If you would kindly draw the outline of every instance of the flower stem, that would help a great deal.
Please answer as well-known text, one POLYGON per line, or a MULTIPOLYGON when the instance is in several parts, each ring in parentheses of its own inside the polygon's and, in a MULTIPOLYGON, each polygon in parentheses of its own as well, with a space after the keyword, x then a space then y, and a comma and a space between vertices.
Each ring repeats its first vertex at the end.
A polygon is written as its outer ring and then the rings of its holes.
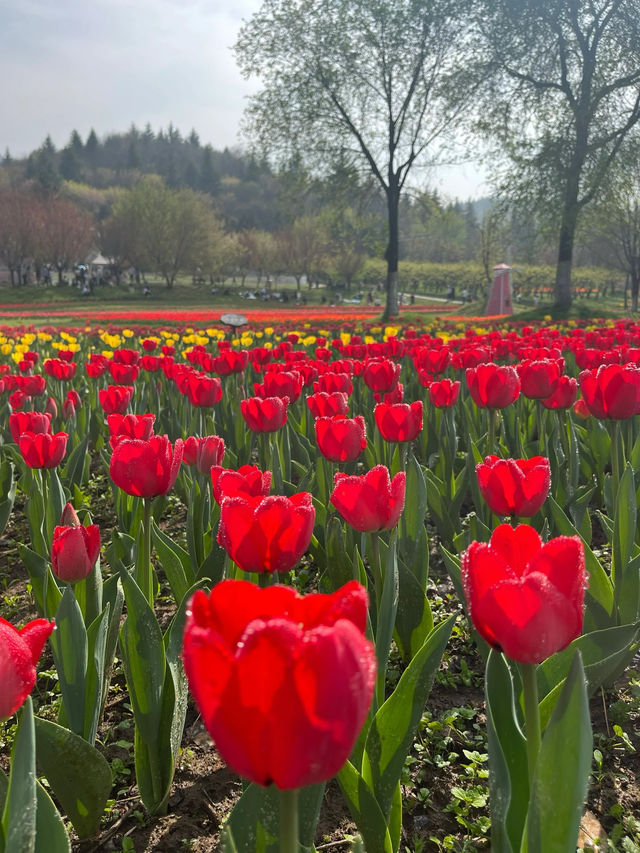
POLYGON ((620 425, 619 421, 615 419, 611 421, 611 456, 612 478, 612 501, 614 509, 617 503, 617 497, 620 479, 620 466, 619 462, 620 448, 620 425))
POLYGON ((530 791, 531 790, 541 741, 541 735, 537 685, 535 664, 521 664, 521 674, 523 684, 528 766, 530 791))
POLYGON ((491 407, 488 411, 489 422, 488 423, 488 442, 487 455, 494 455, 495 453, 496 436, 498 421, 498 411, 491 407))
POLYGON ((298 789, 291 789, 287 790, 280 790, 280 849, 281 853, 297 853, 299 846, 298 813, 298 789))
POLYGON ((151 555, 151 498, 143 498, 144 513, 143 522, 142 553, 138 568, 138 572, 137 581, 140 588, 149 604, 153 607, 153 576, 150 559, 151 555))
POLYGON ((541 455, 546 455, 545 448, 545 435, 543 421, 544 410, 540 401, 535 399, 536 422, 539 450, 541 455))
POLYGON ((374 579, 376 599, 376 612, 379 617, 382 595, 383 581, 380 556, 379 539, 379 535, 376 530, 371 533, 371 568, 373 573, 374 579))

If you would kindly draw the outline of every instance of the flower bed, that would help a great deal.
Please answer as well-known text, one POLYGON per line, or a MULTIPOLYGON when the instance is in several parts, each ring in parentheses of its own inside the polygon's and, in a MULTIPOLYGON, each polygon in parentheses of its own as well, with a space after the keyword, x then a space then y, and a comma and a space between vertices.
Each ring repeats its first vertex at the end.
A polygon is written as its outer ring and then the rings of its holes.
POLYGON ((640 554, 636 502, 640 461, 640 326, 631 322, 576 322, 550 327, 508 321, 422 320, 383 326, 369 316, 324 313, 317 317, 269 316, 234 331, 191 311, 156 323, 149 315, 99 318, 84 328, 4 328, 0 334, 0 424, 3 439, 0 475, 0 520, 7 556, 3 664, 5 719, 21 709, 5 743, 13 745, 2 837, 36 850, 69 850, 64 815, 77 850, 97 849, 128 820, 125 803, 147 816, 137 838, 155 850, 171 849, 183 837, 195 850, 215 849, 223 816, 237 850, 270 849, 340 843, 359 833, 367 850, 430 849, 519 849, 525 836, 530 850, 574 851, 586 802, 597 813, 598 831, 635 844, 623 794, 612 804, 604 795, 606 774, 625 765, 619 751, 635 749, 634 660, 640 620, 640 554), (590 719, 599 695, 612 697, 611 720, 590 719), (207 813, 214 821, 205 827, 188 824, 188 813, 207 813), (35 756, 54 801, 34 781, 35 756), (33 820, 13 803, 38 802, 33 820), (37 679, 35 666, 42 654, 47 666, 37 679), (198 782, 188 796, 190 772, 198 782))

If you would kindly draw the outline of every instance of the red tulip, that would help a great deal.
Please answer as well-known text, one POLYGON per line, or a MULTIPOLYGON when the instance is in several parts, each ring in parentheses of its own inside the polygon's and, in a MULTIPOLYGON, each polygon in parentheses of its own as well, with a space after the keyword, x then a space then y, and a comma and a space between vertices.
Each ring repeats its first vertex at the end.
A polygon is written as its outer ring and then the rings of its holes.
POLYGON ((123 439, 135 439, 146 440, 150 438, 153 433, 155 415, 150 413, 141 415, 133 414, 121 414, 115 413, 107 416, 107 422, 110 434, 110 445, 112 449, 123 439))
POLYGON ((264 374, 262 385, 255 383, 254 386, 256 396, 266 398, 273 397, 288 398, 290 403, 294 403, 299 397, 302 391, 303 383, 301 374, 297 371, 279 371, 271 370, 264 374))
POLYGON ((37 374, 32 376, 27 376, 21 377, 21 389, 27 396, 39 396, 45 392, 46 388, 46 379, 41 375, 37 374))
POLYGON ((449 347, 431 348, 426 347, 417 350, 413 360, 416 368, 421 368, 427 372, 434 375, 443 373, 449 365, 451 359, 449 347))
POLYGON ((237 470, 225 469, 218 465, 213 465, 210 470, 212 484, 213 496, 217 503, 221 504, 224 498, 238 495, 251 496, 268 496, 271 485, 272 475, 270 471, 263 472, 256 465, 242 465, 237 470))
POLYGON ((75 375, 77 365, 76 363, 57 358, 48 358, 43 363, 43 370, 48 375, 58 380, 71 380, 75 375))
POLYGON ((556 381, 553 386, 551 394, 540 401, 544 407, 553 410, 570 408, 576 400, 577 392, 577 380, 573 377, 562 375, 556 381))
POLYGON ((484 639, 494 648, 503 651, 509 658, 522 663, 537 664, 564 648, 582 632, 585 588, 587 584, 583 546, 579 537, 558 537, 543 544, 537 532, 526 524, 514 528, 504 523, 493 532, 490 543, 473 542, 462 556, 461 569, 463 586, 473 624, 484 639))
POLYGON ((402 403, 404 398, 404 387, 402 383, 398 382, 389 392, 373 392, 374 401, 378 403, 395 404, 402 403))
POLYGON ((406 476, 405 472, 399 472, 391 480, 388 468, 382 465, 377 465, 362 476, 349 476, 343 473, 336 473, 334 480, 334 489, 329 500, 337 509, 342 517, 355 529, 361 532, 367 532, 393 528, 397 523, 404 508, 405 498, 406 476))
POLYGON ((381 403, 375 406, 374 411, 375 422, 384 440, 390 442, 402 442, 413 441, 419 434, 422 429, 423 421, 423 403, 419 400, 410 404, 402 403, 391 404, 387 403, 381 403))
POLYGON ((273 432, 283 427, 287 420, 287 412, 289 400, 286 396, 282 397, 254 397, 240 400, 241 413, 249 429, 255 432, 273 432))
POLYGON ((551 474, 549 460, 541 455, 527 459, 501 459, 496 456, 487 456, 483 463, 479 463, 476 467, 479 488, 483 498, 494 513, 503 516, 512 516, 531 517, 539 511, 547 497, 550 488, 551 474))
POLYGON ((368 599, 365 589, 354 581, 330 595, 314 593, 303 597, 289 587, 275 586, 263 590, 245 581, 226 580, 216 585, 208 596, 199 590, 191 601, 185 624, 183 658, 189 685, 206 726, 221 756, 238 774, 261 785, 275 784, 279 789, 293 789, 322 782, 335 775, 348 758, 369 710, 376 678, 375 650, 365 634, 368 599))
POLYGON ((27 465, 32 468, 56 468, 65 456, 68 436, 66 432, 59 432, 55 434, 45 433, 24 432, 19 437, 18 445, 21 453, 27 465))
POLYGON ((69 389, 66 394, 66 399, 72 402, 76 410, 80 409, 82 405, 82 399, 79 394, 75 389, 69 389))
POLYGON ((128 494, 140 497, 153 497, 169 493, 174 484, 181 466, 183 451, 183 440, 177 439, 173 448, 167 435, 151 436, 148 440, 126 439, 119 442, 113 450, 110 465, 110 475, 114 483, 128 494))
POLYGON ((321 374, 313 385, 314 393, 323 392, 327 393, 340 392, 346 393, 349 397, 353 390, 353 384, 351 378, 348 373, 340 373, 330 372, 325 374, 321 374))
POLYGON ((640 369, 630 364, 624 365, 612 364, 602 366, 594 370, 583 370, 579 376, 579 382, 585 404, 591 414, 598 418, 618 419, 625 419, 632 416, 640 411, 640 369))
POLYGON ((349 403, 347 394, 343 392, 318 392, 306 397, 307 406, 314 418, 332 416, 338 414, 346 415, 348 411, 349 403))
POLYGON ((219 378, 207 376, 206 374, 194 372, 189 374, 186 380, 184 392, 188 398, 191 404, 197 407, 210 407, 219 402, 222 396, 222 386, 219 378))
POLYGON ((150 372, 157 372, 162 368, 163 360, 161 357, 149 354, 144 354, 141 359, 140 364, 145 371, 150 372))
POLYGON ((20 390, 17 390, 9 395, 8 402, 13 412, 20 411, 24 406, 32 403, 32 399, 24 392, 20 390))
POLYGON ((542 399, 550 396, 556 382, 563 373, 564 367, 564 360, 541 359, 543 360, 525 360, 516 367, 521 383, 521 391, 524 396, 533 399, 542 399))
POLYGON ((51 433, 51 428, 50 423, 51 419, 51 415, 47 413, 35 412, 16 412, 9 414, 9 426, 12 438, 17 445, 21 434, 26 432, 39 433, 51 433))
POLYGON ((108 359, 100 354, 92 354, 89 361, 85 365, 85 371, 90 378, 98 378, 106 372, 109 363, 108 359))
POLYGON ((67 503, 63 512, 60 525, 54 528, 51 552, 51 562, 54 575, 63 581, 70 583, 81 581, 89 575, 96 563, 100 549, 100 534, 99 527, 94 524, 87 526, 81 524, 71 504, 67 503))
POLYGON ((132 385, 135 381, 139 373, 139 368, 137 364, 116 362, 115 359, 108 363, 108 368, 114 383, 132 385))
POLYGON ((208 474, 213 466, 219 467, 222 463, 225 451, 224 439, 220 436, 216 435, 209 435, 211 436, 200 437, 189 436, 184 442, 183 451, 183 463, 190 466, 196 465, 198 472, 204 474, 208 474))
POLYGON ((315 420, 315 435, 318 446, 324 457, 331 461, 338 462, 354 461, 367 446, 365 421, 363 416, 357 416, 351 419, 341 415, 336 415, 331 417, 320 417, 315 420))
POLYGON ((8 719, 20 708, 35 685, 36 675, 35 667, 42 652, 45 643, 55 627, 54 622, 42 618, 29 622, 26 626, 19 630, 2 618, 0 618, 0 683, 3 687, 0 691, 0 721, 8 719))
POLYGON ((472 399, 477 406, 491 408, 503 408, 514 402, 519 395, 521 384, 516 370, 513 366, 500 365, 493 363, 484 363, 466 370, 466 379, 472 399))
POLYGON ((438 408, 448 408, 454 406, 458 399, 460 388, 460 382, 447 379, 443 379, 433 382, 428 386, 429 392, 429 397, 431 404, 438 408))
POLYGON ((251 497, 240 495, 225 498, 222 502, 217 540, 237 565, 244 571, 257 572, 286 572, 293 568, 308 548, 313 531, 315 513, 310 492, 301 492, 288 497, 281 496, 251 497))
POLYGON ((128 366, 135 365, 139 363, 141 356, 138 350, 126 348, 119 348, 113 351, 112 363, 116 363, 128 366))
POLYGON ((365 383, 372 391, 383 392, 390 391, 397 383, 399 379, 401 369, 400 365, 388 359, 372 359, 365 362, 362 377, 365 383))
POLYGON ((106 414, 125 414, 132 398, 134 389, 133 386, 108 385, 106 389, 100 389, 98 393, 100 404, 106 414))
POLYGON ((230 375, 232 373, 241 373, 246 367, 248 362, 249 354, 246 350, 239 351, 229 350, 225 350, 218 356, 212 359, 212 370, 222 376, 230 375))

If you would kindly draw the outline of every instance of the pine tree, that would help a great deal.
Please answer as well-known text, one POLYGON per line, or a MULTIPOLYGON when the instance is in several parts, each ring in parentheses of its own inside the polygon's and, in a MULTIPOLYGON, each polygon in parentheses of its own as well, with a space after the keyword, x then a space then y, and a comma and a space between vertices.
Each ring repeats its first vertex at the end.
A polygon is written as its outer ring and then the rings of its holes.
POLYGON ((215 170, 213 163, 213 150, 210 145, 206 145, 203 150, 200 175, 200 189, 204 192, 215 194, 219 185, 219 177, 215 170))

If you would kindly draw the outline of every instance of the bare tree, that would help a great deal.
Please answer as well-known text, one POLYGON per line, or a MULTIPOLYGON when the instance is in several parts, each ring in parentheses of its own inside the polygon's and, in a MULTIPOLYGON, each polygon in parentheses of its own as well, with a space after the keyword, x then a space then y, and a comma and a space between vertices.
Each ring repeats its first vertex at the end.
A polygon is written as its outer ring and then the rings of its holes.
POLYGON ((552 225, 559 237, 554 298, 557 306, 566 308, 572 302, 571 278, 576 231, 582 211, 601 194, 611 168, 626 138, 640 119, 640 22, 637 0, 479 0, 478 49, 485 71, 491 72, 484 97, 479 101, 482 111, 481 129, 495 144, 498 163, 496 178, 502 193, 552 225))
POLYGON ((247 134, 263 152, 269 152, 279 163, 302 162, 323 175, 336 163, 350 158, 372 174, 385 194, 387 213, 387 317, 398 313, 399 200, 411 171, 434 156, 434 148, 463 111, 471 90, 456 81, 456 61, 464 35, 464 0, 265 0, 261 9, 243 26, 236 44, 236 58, 245 76, 260 76, 264 88, 252 98, 247 114, 247 134))

